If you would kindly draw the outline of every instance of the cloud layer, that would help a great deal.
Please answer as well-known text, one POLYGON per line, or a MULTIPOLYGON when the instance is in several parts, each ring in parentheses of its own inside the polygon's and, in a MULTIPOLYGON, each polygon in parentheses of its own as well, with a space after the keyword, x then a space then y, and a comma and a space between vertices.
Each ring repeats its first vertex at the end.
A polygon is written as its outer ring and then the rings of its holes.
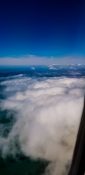
POLYGON ((66 57, 62 57, 60 58, 51 56, 49 57, 44 56, 28 55, 29 56, 17 57, 6 57, 0 58, 0 65, 5 65, 3 66, 8 65, 12 66, 15 65, 20 66, 35 65, 43 65, 58 64, 62 65, 67 64, 85 64, 85 58, 83 57, 77 57, 73 56, 75 57, 70 56, 66 57))
POLYGON ((34 158, 40 158, 45 159, 51 161, 51 162, 47 169, 45 173, 50 175, 63 175, 67 171, 66 168, 71 160, 79 124, 83 106, 84 88, 85 84, 83 78, 79 79, 75 78, 76 79, 70 78, 52 78, 37 80, 25 77, 16 78, 2 82, 2 85, 6 86, 4 93, 8 96, 6 99, 2 101, 1 105, 2 109, 6 109, 15 111, 16 113, 15 117, 16 121, 11 130, 7 138, 4 138, 2 135, 0 138, 0 148, 3 156, 10 154, 15 155, 18 150, 16 144, 18 142, 20 150, 27 156, 34 158))

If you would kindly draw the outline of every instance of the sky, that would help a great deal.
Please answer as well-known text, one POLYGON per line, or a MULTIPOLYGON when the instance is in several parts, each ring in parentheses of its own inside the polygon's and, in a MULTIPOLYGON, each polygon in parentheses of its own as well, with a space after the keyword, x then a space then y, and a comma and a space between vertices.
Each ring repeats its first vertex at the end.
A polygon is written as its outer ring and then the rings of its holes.
POLYGON ((74 63, 76 62, 80 63, 85 63, 85 1, 83 0, 28 0, 1 0, 0 3, 0 65, 11 63, 10 64, 23 64, 42 64, 42 62, 45 64, 61 62, 67 62, 67 60, 74 63))

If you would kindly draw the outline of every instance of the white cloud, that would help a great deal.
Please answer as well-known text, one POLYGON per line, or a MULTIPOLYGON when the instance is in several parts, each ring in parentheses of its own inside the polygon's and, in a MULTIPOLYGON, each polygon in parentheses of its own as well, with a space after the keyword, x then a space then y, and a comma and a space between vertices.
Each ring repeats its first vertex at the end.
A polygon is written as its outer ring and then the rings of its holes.
POLYGON ((15 143, 17 138, 21 150, 26 156, 30 156, 33 158, 42 158, 51 161, 51 162, 46 171, 46 174, 53 175, 57 174, 58 175, 62 175, 66 170, 66 166, 70 160, 71 160, 75 141, 83 106, 84 86, 85 86, 83 78, 79 79, 75 78, 76 79, 70 78, 51 78, 44 80, 40 81, 25 77, 21 77, 18 79, 16 78, 12 80, 8 80, 3 82, 2 84, 6 85, 5 93, 9 95, 2 103, 2 109, 12 109, 16 111, 16 122, 14 125, 7 138, 0 137, 0 147, 4 156, 7 154, 16 154, 17 150, 15 143))

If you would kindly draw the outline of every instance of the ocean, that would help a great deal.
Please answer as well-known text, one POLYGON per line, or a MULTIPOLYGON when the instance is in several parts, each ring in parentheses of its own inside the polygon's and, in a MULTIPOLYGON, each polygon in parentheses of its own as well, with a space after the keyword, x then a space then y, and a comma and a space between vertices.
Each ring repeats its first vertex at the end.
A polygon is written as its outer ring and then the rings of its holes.
POLYGON ((0 174, 7 175, 5 174, 14 175, 63 175, 68 173, 71 163, 73 151, 75 144, 78 129, 81 117, 83 106, 84 95, 85 87, 85 65, 52 65, 48 66, 24 66, 26 67, 10 66, 6 67, 4 66, 0 67, 0 174))

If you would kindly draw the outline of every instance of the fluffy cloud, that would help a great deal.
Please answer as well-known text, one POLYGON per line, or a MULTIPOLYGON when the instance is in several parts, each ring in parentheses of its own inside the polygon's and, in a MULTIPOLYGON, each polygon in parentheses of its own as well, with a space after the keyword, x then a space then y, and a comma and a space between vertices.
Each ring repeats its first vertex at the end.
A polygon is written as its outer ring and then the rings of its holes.
POLYGON ((17 140, 21 151, 27 156, 34 158, 40 158, 45 159, 51 161, 51 162, 46 171, 46 174, 58 175, 62 175, 66 170, 67 165, 68 167, 68 162, 71 161, 73 150, 75 143, 77 133, 83 107, 84 87, 85 86, 83 78, 79 79, 75 78, 54 78, 42 79, 42 82, 40 79, 34 80, 30 78, 24 77, 15 78, 1 83, 6 86, 4 93, 7 94, 7 98, 1 102, 1 107, 4 109, 12 110, 16 112, 15 117, 16 121, 9 133, 7 139, 2 136, 0 138, 0 148, 4 157, 8 154, 16 154, 18 150, 17 151, 16 140, 17 140))

